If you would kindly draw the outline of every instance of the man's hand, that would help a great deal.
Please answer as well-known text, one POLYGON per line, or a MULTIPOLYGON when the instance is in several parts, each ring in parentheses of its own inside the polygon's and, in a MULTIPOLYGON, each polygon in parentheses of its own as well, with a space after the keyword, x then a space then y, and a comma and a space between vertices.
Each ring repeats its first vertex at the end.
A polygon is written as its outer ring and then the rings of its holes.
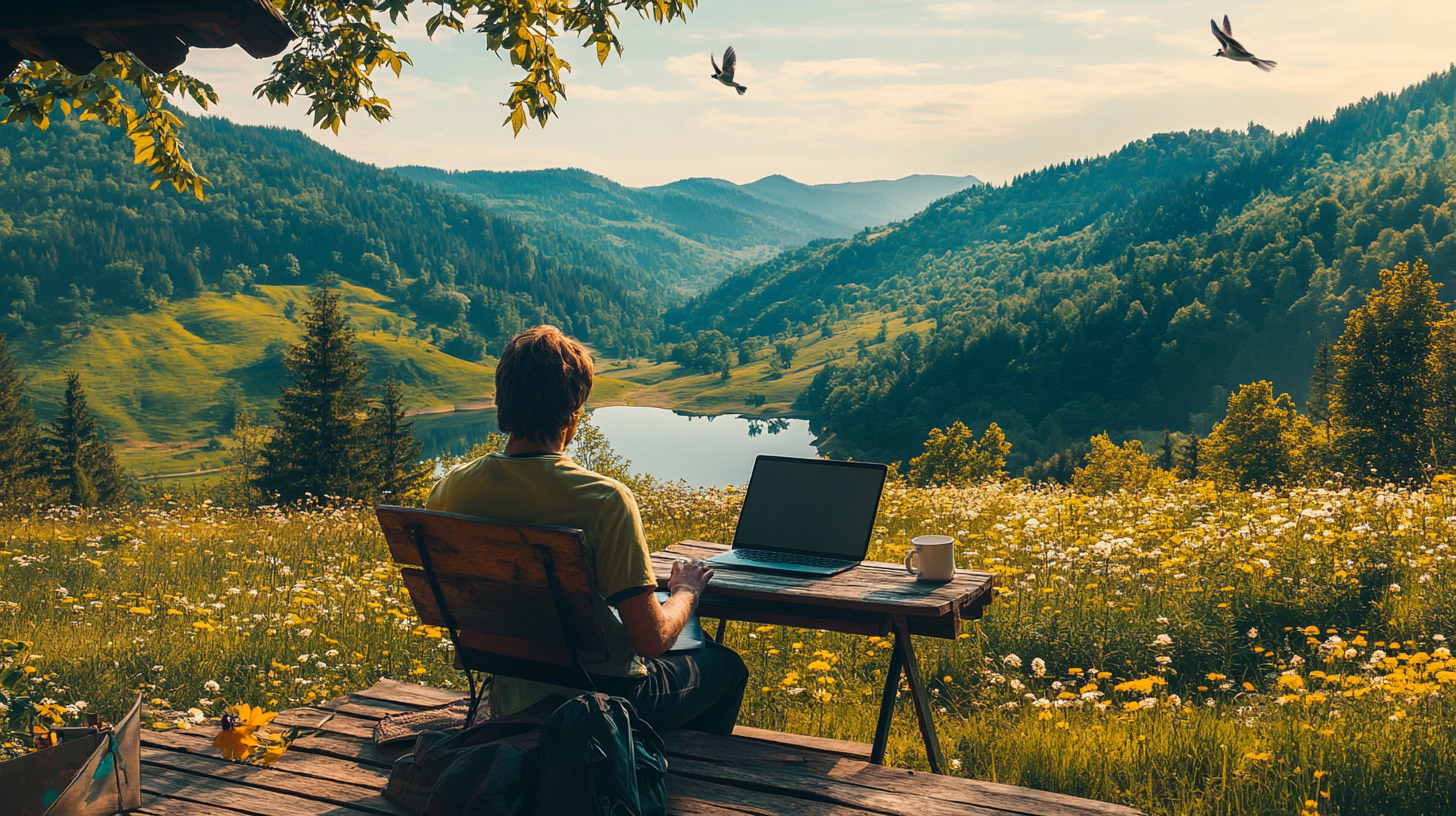
POLYGON ((674 562, 672 573, 668 583, 669 591, 674 594, 681 590, 691 592, 694 597, 694 601, 701 596, 714 574, 713 570, 705 566, 701 561, 681 559, 674 562))

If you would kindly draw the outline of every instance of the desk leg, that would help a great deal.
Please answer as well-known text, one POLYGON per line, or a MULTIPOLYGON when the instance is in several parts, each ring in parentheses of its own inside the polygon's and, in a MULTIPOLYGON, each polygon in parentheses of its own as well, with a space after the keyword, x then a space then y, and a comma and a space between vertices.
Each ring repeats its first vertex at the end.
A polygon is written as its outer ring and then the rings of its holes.
POLYGON ((914 649, 912 640, 904 616, 896 616, 894 620, 895 630, 896 651, 902 653, 905 672, 926 750, 928 763, 933 773, 939 774, 943 773, 943 764, 938 737, 933 720, 931 708, 914 649))
POLYGON ((896 647, 891 649, 891 656, 882 693, 882 699, 870 759, 873 764, 882 765, 884 759, 898 691, 903 662, 901 651, 898 646, 899 638, 897 633, 896 638, 896 647))
POLYGON ((716 634, 714 641, 721 645, 723 642, 725 634, 726 618, 720 618, 717 625, 716 634))

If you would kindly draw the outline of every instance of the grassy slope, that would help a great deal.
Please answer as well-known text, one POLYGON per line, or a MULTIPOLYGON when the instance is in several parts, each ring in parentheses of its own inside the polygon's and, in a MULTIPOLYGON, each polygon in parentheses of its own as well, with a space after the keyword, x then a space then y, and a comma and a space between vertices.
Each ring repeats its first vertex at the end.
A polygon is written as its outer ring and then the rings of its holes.
MULTIPOLYGON (((297 341, 302 329, 282 316, 289 301, 302 311, 310 290, 301 286, 263 286, 257 296, 208 295, 176 302, 150 313, 98 318, 89 334, 62 342, 30 338, 15 347, 39 416, 48 420, 60 401, 66 369, 82 373, 92 409, 118 445, 128 465, 142 472, 173 472, 220 465, 219 455, 199 450, 200 440, 225 435, 235 397, 262 414, 270 410, 285 380, 282 365, 265 357, 265 349, 271 340, 297 341)), ((370 362, 370 383, 380 382, 392 366, 404 385, 407 405, 421 407, 478 402, 492 391, 493 368, 455 358, 418 339, 360 330, 356 346, 370 362)), ((373 291, 346 284, 343 288, 347 310, 357 329, 375 325, 380 317, 395 317, 390 299, 373 291)))

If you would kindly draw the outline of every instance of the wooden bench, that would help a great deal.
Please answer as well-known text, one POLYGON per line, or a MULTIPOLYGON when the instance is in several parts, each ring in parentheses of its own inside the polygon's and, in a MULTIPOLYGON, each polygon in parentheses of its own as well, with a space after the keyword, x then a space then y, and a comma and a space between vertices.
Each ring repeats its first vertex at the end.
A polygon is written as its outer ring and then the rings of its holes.
MULTIPOLYGON (((992 816, 1139 816, 1136 810, 1123 806, 1003 785, 879 766, 868 762, 869 745, 739 728, 731 738, 675 730, 664 734, 669 758, 670 816, 992 816)), ((210 743, 218 729, 213 725, 180 731, 142 732, 142 809, 133 812, 150 816, 405 816, 380 795, 392 764, 408 748, 380 749, 371 741, 375 722, 388 715, 456 701, 466 696, 459 692, 383 680, 371 688, 310 707, 280 712, 275 724, 313 726, 332 713, 320 736, 301 739, 269 769, 223 761, 210 743)))

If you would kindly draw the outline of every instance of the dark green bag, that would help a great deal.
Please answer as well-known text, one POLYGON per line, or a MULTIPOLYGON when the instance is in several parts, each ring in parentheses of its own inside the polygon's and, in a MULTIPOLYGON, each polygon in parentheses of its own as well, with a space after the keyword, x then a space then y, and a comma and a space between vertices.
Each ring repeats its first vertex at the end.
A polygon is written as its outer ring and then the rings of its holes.
POLYGON ((541 719, 529 717, 509 717, 489 721, 463 730, 444 732, 425 732, 417 738, 414 751, 395 762, 384 794, 385 798, 409 812, 426 816, 531 816, 530 798, 534 753, 541 734, 541 719))
POLYGON ((534 813, 539 816, 667 816, 667 763, 662 739, 645 721, 641 720, 628 700, 597 693, 582 695, 562 705, 547 718, 537 754, 534 813))

